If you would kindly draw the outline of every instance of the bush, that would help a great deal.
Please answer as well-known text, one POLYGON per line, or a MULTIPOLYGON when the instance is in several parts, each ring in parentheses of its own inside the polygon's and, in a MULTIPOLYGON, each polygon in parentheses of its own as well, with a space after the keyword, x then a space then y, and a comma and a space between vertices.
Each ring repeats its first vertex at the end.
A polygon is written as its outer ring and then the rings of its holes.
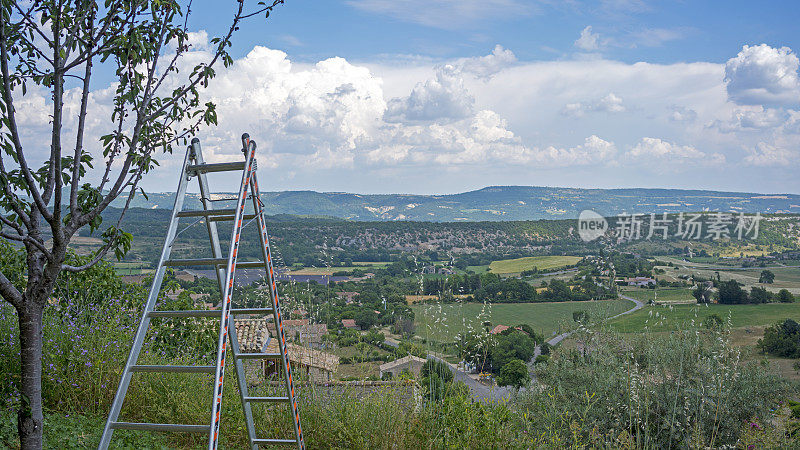
POLYGON ((718 314, 714 313, 705 318, 703 321, 703 327, 710 329, 717 329, 721 327, 724 323, 721 317, 718 314))
POLYGON ((758 347, 764 352, 779 357, 796 358, 800 358, 800 324, 791 319, 786 319, 783 323, 779 323, 765 329, 764 336, 758 343, 758 347))
POLYGON ((432 375, 435 375, 445 383, 453 381, 454 376, 447 364, 441 361, 433 359, 428 359, 421 368, 420 377, 424 379, 432 375))
POLYGON ((535 366, 537 379, 543 383, 546 389, 525 391, 518 399, 518 406, 528 414, 530 430, 543 430, 553 441, 562 440, 561 448, 582 446, 588 441, 596 448, 618 447, 635 448, 713 448, 736 445, 743 423, 754 416, 767 418, 774 403, 788 392, 787 384, 755 363, 742 364, 737 348, 731 346, 725 332, 697 333, 693 329, 662 337, 651 334, 630 337, 608 332, 587 333, 579 338, 585 342, 586 355, 574 350, 558 352, 548 364, 535 366), (610 435, 602 435, 608 429, 610 435))
POLYGON ((522 360, 514 359, 509 362, 502 367, 499 375, 497 378, 497 382, 499 386, 512 386, 518 389, 527 385, 530 383, 530 376, 527 365, 522 360))
POLYGON ((791 292, 786 289, 782 289, 777 293, 776 297, 777 301, 783 303, 791 303, 795 301, 795 297, 794 296, 791 292))

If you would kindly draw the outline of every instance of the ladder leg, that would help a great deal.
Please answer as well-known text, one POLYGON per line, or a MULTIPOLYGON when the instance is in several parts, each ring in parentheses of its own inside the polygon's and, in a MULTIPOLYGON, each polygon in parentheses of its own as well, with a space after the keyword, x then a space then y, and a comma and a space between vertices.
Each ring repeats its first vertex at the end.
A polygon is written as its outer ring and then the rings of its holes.
POLYGON ((112 423, 116 422, 125 398, 131 377, 130 367, 136 364, 143 345, 146 333, 149 326, 149 320, 148 313, 154 309, 159 293, 165 272, 164 262, 169 259, 179 220, 176 216, 183 206, 188 181, 186 171, 189 160, 190 151, 188 149, 182 168, 166 239, 162 251, 155 276, 145 304, 143 314, 136 333, 133 344, 124 368, 121 379, 104 428, 99 445, 99 449, 108 449, 113 432, 112 423))
POLYGON ((283 326, 277 289, 273 267, 263 206, 261 202, 256 174, 254 170, 251 182, 251 192, 256 215, 259 227, 259 235, 262 253, 266 267, 266 276, 270 289, 276 333, 282 359, 287 395, 290 399, 291 411, 298 448, 302 450, 305 448, 304 444, 294 383, 283 326))
POLYGON ((237 381, 246 424, 246 428, 248 435, 248 439, 252 450, 258 450, 258 445, 254 443, 256 436, 251 404, 245 400, 249 395, 245 371, 242 359, 236 357, 241 353, 239 345, 238 336, 235 329, 234 318, 231 316, 229 320, 229 329, 230 341, 233 359, 237 377, 237 381))
POLYGON ((227 349, 230 318, 230 310, 233 292, 234 276, 246 199, 250 181, 253 171, 253 160, 256 146, 254 142, 248 140, 245 147, 246 151, 246 161, 238 196, 234 220, 234 227, 230 243, 224 289, 223 300, 221 304, 222 318, 218 341, 215 377, 213 381, 214 389, 214 394, 212 398, 212 413, 208 449, 213 450, 217 449, 221 413, 226 351, 227 349))
MULTIPOLYGON (((211 220, 205 220, 206 225, 211 245, 212 253, 214 258, 222 258, 221 247, 216 222, 211 220)), ((214 206, 210 199, 210 190, 208 184, 206 172, 198 173, 198 178, 201 201, 204 210, 213 210, 214 206)), ((200 165, 205 163, 203 158, 199 139, 195 138, 191 141, 192 147, 192 157, 194 158, 195 164, 200 165)), ((225 269, 219 266, 216 270, 217 279, 220 289, 220 297, 224 291, 225 269)), ((223 300, 221 296, 220 301, 223 300)))
MULTIPOLYGON (((257 450, 257 445, 253 443, 256 438, 251 405, 245 401, 245 397, 249 397, 243 364, 236 355, 240 353, 238 339, 232 317, 231 316, 228 328, 233 359, 235 366, 240 395, 245 419, 249 442, 253 450, 257 450)), ((212 250, 213 258, 222 258, 221 247, 216 222, 209 220, 205 220, 212 250)), ((211 210, 215 208, 210 200, 210 192, 206 173, 199 173, 198 177, 201 200, 204 210, 211 210)), ((199 138, 192 139, 193 156, 196 164, 204 164, 199 138)), ((225 268, 217 267, 216 272, 220 293, 224 292, 225 268)), ((219 299, 224 302, 224 297, 219 299)))

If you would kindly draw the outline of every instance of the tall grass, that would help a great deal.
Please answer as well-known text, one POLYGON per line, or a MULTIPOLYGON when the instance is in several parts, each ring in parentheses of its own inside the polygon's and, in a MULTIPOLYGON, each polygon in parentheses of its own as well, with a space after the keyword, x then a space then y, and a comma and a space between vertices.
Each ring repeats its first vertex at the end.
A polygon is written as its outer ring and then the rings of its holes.
MULTIPOLYGON (((404 449, 433 448, 690 448, 736 446, 746 442, 775 442, 778 447, 788 445, 787 438, 773 432, 771 409, 789 392, 789 386, 759 364, 745 364, 736 348, 730 344, 726 330, 712 331, 691 327, 668 335, 633 335, 594 330, 578 332, 582 350, 556 350, 548 362, 535 366, 538 383, 507 401, 479 403, 461 388, 436 401, 408 392, 419 388, 402 385, 367 393, 359 388, 298 387, 303 428, 308 448, 404 449), (770 434, 763 440, 758 433, 770 434)), ((47 420, 45 435, 50 448, 96 447, 140 314, 140 304, 124 297, 78 306, 67 301, 46 310, 43 389, 47 420)), ((131 421, 204 424, 210 420, 211 378, 200 374, 136 374, 120 419, 131 421)), ((15 313, 5 305, 0 311, 0 446, 16 447, 13 409, 18 403, 19 348, 15 313)), ((248 445, 233 367, 228 368, 224 395, 221 445, 225 448, 243 448, 248 445)), ((121 448, 202 448, 204 436, 115 432, 114 445, 121 448)), ((291 420, 285 405, 255 405, 254 413, 260 437, 292 437, 291 420)), ((151 336, 143 360, 149 363, 208 364, 207 356, 174 355, 159 349, 160 341, 151 336)), ((280 387, 265 383, 252 387, 252 395, 270 395, 280 387)))
POLYGON ((743 363, 739 350, 730 345, 727 331, 705 331, 691 329, 664 335, 644 334, 633 337, 610 333, 585 332, 579 339, 584 345, 576 350, 557 352, 547 365, 538 366, 537 375, 544 387, 521 396, 515 402, 524 409, 535 424, 556 440, 572 445, 582 441, 602 446, 632 445, 636 448, 711 448, 736 445, 740 437, 742 424, 756 417, 766 418, 777 405, 777 400, 789 393, 789 385, 771 372, 763 363, 743 363))

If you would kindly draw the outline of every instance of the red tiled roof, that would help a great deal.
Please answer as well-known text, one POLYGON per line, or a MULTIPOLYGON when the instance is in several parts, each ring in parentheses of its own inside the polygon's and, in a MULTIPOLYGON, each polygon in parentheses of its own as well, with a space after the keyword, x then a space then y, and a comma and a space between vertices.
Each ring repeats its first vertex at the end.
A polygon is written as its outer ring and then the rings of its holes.
POLYGON ((497 334, 501 333, 506 330, 510 328, 509 326, 502 325, 498 325, 491 330, 491 334, 497 334))

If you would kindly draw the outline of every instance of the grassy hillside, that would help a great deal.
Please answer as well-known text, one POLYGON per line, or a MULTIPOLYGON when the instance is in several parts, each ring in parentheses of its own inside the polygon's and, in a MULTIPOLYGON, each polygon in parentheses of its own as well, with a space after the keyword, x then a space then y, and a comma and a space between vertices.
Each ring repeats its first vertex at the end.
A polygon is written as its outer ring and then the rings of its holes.
POLYGON ((628 288, 621 291, 622 294, 636 299, 646 303, 654 300, 659 303, 680 302, 696 302, 696 299, 693 297, 691 288, 662 288, 654 289, 628 288))
POLYGON ((667 331, 691 327, 692 323, 699 324, 712 314, 716 314, 726 321, 730 318, 731 326, 735 328, 739 327, 768 325, 787 318, 791 318, 800 321, 800 303, 775 303, 771 304, 745 305, 723 305, 713 304, 706 306, 692 305, 657 306, 645 308, 628 315, 610 321, 610 326, 615 330, 625 332, 640 332, 646 329, 650 331, 667 331))
POLYGON ((482 320, 488 320, 495 326, 500 324, 507 325, 529 324, 537 332, 549 336, 562 329, 574 326, 572 312, 582 310, 588 311, 593 318, 609 317, 620 313, 632 307, 632 302, 625 300, 610 300, 594 302, 573 302, 494 304, 487 308, 484 316, 479 316, 484 308, 483 304, 476 303, 433 305, 413 305, 418 336, 441 342, 450 342, 470 324, 476 328, 482 320))

